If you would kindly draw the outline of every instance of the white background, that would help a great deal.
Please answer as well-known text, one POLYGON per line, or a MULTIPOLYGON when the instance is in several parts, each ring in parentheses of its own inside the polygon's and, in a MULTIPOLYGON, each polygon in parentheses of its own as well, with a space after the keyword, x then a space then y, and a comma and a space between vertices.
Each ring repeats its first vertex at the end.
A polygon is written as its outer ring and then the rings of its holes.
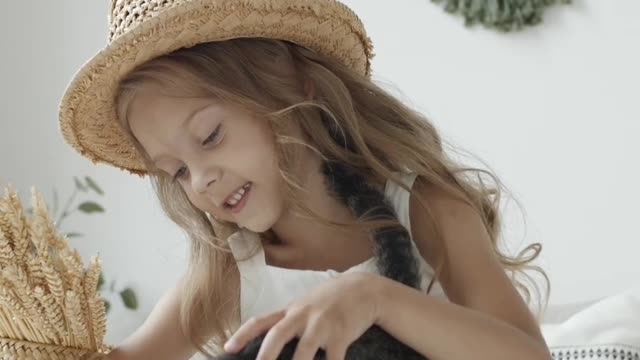
MULTIPOLYGON (((466 29, 459 18, 449 15, 428 0, 369 1, 345 1, 359 13, 375 43, 374 76, 415 107, 428 114, 447 139, 487 161, 523 205, 526 212, 527 228, 513 206, 507 208, 507 236, 513 250, 536 240, 545 246, 540 263, 552 280, 551 304, 574 303, 603 297, 621 291, 640 277, 640 240, 638 204, 640 200, 639 136, 640 32, 640 2, 633 0, 604 1, 576 0, 572 6, 556 6, 545 13, 545 24, 521 33, 502 34, 478 28, 466 29)), ((127 311, 114 297, 107 341, 115 344, 134 330, 145 318, 162 292, 174 283, 185 267, 186 243, 181 231, 164 218, 147 182, 106 166, 94 166, 65 145, 58 131, 57 106, 68 81, 79 66, 106 43, 108 1, 67 0, 55 1, 6 1, 0 11, 0 101, 0 183, 10 181, 24 194, 33 184, 49 197, 54 186, 65 199, 73 189, 72 176, 91 175, 108 193, 104 198, 92 197, 108 209, 106 215, 75 215, 63 224, 64 230, 82 232, 87 236, 72 241, 86 259, 100 252, 108 281, 116 280, 116 287, 131 286, 138 291, 141 308, 136 312, 127 311)))

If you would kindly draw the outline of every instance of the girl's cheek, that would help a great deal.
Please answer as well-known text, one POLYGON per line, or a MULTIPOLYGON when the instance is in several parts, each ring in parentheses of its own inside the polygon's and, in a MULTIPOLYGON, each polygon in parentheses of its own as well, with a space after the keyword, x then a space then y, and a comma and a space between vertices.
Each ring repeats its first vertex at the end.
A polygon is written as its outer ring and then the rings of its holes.
POLYGON ((209 199, 200 195, 195 195, 191 193, 187 192, 187 196, 192 204, 201 211, 209 213, 219 219, 222 214, 220 210, 215 209, 215 205, 213 205, 209 199))
POLYGON ((232 222, 232 219, 224 213, 222 212, 217 211, 213 212, 210 212, 210 214, 214 217, 219 220, 230 222, 232 222))

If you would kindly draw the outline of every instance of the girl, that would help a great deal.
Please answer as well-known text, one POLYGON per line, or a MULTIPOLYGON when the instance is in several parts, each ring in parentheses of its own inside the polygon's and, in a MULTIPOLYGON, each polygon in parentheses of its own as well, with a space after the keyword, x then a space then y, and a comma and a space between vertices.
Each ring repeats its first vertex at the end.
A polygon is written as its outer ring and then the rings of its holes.
POLYGON ((109 355, 108 359, 186 359, 196 352, 236 352, 252 339, 267 332, 258 359, 274 360, 288 340, 300 338, 293 360, 310 360, 319 348, 325 350, 329 359, 343 359, 348 346, 373 324, 430 359, 550 359, 549 353, 535 320, 516 288, 527 289, 509 276, 526 268, 539 252, 530 257, 509 258, 498 251, 500 191, 472 178, 481 170, 461 168, 448 157, 432 124, 378 87, 369 79, 372 47, 358 18, 346 6, 333 0, 194 0, 188 1, 114 0, 111 7, 111 43, 78 72, 61 102, 61 128, 67 142, 93 161, 107 163, 139 175, 149 175, 168 216, 186 231, 192 243, 188 273, 161 299, 143 326, 109 355), (424 281, 419 291, 380 276, 371 265, 372 251, 369 230, 389 226, 389 222, 356 216, 329 194, 319 167, 328 159, 365 173, 368 184, 384 193, 400 223, 410 231, 424 281), (346 141, 335 141, 336 132, 346 141))

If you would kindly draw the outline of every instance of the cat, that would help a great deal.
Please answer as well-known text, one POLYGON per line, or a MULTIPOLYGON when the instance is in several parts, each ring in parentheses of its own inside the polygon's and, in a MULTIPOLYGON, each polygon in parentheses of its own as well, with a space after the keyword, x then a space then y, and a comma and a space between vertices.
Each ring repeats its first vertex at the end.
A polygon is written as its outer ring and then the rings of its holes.
MULTIPOLYGON (((357 216, 365 215, 369 218, 380 219, 397 219, 394 209, 387 201, 383 193, 371 186, 357 170, 339 162, 324 161, 322 169, 327 187, 332 195, 344 204, 357 216)), ((374 254, 378 271, 382 275, 411 287, 418 288, 421 281, 421 276, 418 263, 412 251, 412 241, 408 230, 401 226, 373 230, 371 235, 374 245, 374 254)), ((427 360, 424 356, 396 339, 375 324, 350 345, 344 360, 427 360)), ((249 342, 238 354, 224 354, 210 359, 219 360, 255 360, 266 333, 249 342)), ((276 360, 292 360, 299 338, 288 342, 276 360)), ((314 360, 326 360, 325 350, 320 349, 314 356, 314 360)))

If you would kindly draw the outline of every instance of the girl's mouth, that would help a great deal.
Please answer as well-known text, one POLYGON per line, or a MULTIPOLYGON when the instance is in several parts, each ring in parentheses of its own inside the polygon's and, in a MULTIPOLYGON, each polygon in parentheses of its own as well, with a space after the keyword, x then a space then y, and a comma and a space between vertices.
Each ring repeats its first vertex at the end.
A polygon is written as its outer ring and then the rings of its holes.
POLYGON ((237 213, 241 211, 244 206, 246 202, 251 189, 252 183, 248 182, 228 196, 224 203, 223 207, 233 213, 237 213))

